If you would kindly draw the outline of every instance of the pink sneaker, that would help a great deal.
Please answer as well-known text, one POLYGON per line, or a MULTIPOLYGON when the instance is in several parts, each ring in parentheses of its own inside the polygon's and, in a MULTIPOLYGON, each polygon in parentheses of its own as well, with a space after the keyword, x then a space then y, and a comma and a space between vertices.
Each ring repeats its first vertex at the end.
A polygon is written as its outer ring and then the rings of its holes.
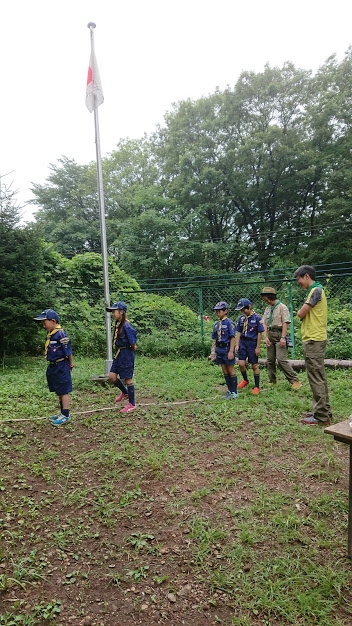
POLYGON ((123 413, 128 413, 133 411, 137 409, 137 405, 132 405, 131 403, 127 403, 124 407, 120 412, 123 413))
POLYGON ((124 394, 122 391, 115 399, 116 404, 117 403, 122 401, 123 400, 128 398, 128 394, 124 394))

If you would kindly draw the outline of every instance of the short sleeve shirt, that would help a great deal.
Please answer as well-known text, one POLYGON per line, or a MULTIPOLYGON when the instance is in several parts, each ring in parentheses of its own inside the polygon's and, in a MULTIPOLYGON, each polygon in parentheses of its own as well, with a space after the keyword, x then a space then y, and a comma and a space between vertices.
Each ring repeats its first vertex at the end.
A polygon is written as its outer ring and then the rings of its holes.
POLYGON ((218 341, 216 342, 230 343, 231 337, 235 337, 235 324, 230 318, 226 318, 222 320, 218 320, 215 324, 212 334, 212 339, 218 341))
POLYGON ((122 331, 121 336, 116 338, 115 345, 117 347, 128 347, 137 343, 137 335, 136 331, 129 321, 125 321, 122 331))
POLYGON ((283 303, 279 303, 278 305, 273 308, 272 315, 272 320, 271 325, 269 328, 270 312, 272 307, 270 306, 266 307, 263 316, 263 321, 268 328, 277 329, 282 329, 284 323, 290 323, 291 321, 289 310, 287 306, 283 303))
POLYGON ((262 317, 254 312, 248 317, 245 314, 241 315, 239 319, 237 324, 236 329, 241 335, 241 337, 245 337, 249 339, 257 339, 259 333, 263 333, 264 329, 262 317))
POLYGON ((63 329, 59 329, 55 334, 51 335, 50 340, 47 351, 46 358, 49 361, 55 361, 64 358, 68 358, 72 353, 71 343, 69 338, 63 329))

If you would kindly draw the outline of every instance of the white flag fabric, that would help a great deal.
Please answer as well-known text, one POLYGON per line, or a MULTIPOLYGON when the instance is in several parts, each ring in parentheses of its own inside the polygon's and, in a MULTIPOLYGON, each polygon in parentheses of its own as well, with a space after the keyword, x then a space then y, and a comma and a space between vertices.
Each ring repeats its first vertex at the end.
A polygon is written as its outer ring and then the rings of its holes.
POLYGON ((86 94, 86 105, 89 111, 91 112, 101 104, 104 102, 104 98, 101 84, 100 77, 95 55, 93 50, 92 50, 89 64, 87 81, 86 94))

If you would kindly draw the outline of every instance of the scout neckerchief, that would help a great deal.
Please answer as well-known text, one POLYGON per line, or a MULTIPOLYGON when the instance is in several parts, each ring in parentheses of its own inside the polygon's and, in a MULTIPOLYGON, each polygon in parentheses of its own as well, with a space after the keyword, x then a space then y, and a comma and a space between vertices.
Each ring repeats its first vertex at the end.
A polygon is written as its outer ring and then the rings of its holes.
POLYGON ((44 349, 44 354, 46 357, 48 350, 48 348, 50 343, 50 339, 61 327, 58 323, 57 326, 51 331, 47 333, 47 336, 44 349))
POLYGON ((219 320, 218 324, 217 333, 218 338, 218 342, 221 342, 221 335, 222 323, 226 318, 227 320, 227 316, 226 316, 221 319, 223 320, 219 320))
POLYGON ((246 314, 244 314, 243 329, 242 335, 245 336, 247 335, 248 327, 248 318, 246 314))
POLYGON ((323 285, 319 282, 318 281, 314 281, 308 288, 306 291, 306 296, 308 296, 308 295, 312 289, 317 288, 317 287, 323 289, 323 285))
POLYGON ((270 313, 269 315, 268 326, 270 330, 272 326, 273 315, 274 309, 282 302, 279 300, 278 299, 276 303, 274 306, 270 306, 270 313))

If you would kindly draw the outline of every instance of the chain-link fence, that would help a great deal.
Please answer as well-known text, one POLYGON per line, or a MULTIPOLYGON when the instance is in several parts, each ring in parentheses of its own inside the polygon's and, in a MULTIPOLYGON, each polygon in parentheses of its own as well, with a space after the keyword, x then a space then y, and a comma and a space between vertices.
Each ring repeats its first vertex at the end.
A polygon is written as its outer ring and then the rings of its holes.
MULTIPOLYGON (((235 310, 239 299, 245 297, 251 301, 253 309, 258 313, 263 313, 265 306, 260 294, 265 285, 275 287, 279 299, 288 306, 291 316, 291 323, 290 332, 293 343, 290 356, 295 359, 295 312, 302 306, 305 294, 292 277, 293 271, 287 276, 288 272, 284 270, 279 270, 270 276, 265 272, 250 276, 241 274, 222 276, 202 280, 197 286, 195 279, 189 279, 190 284, 183 284, 173 285, 173 280, 154 282, 137 293, 152 293, 159 296, 167 296, 177 302, 188 307, 198 315, 198 333, 203 341, 209 341, 215 320, 213 308, 216 303, 224 299, 229 305, 229 315, 234 321, 238 319, 240 313, 235 310)), ((323 285, 330 302, 335 299, 336 306, 352 307, 352 268, 333 266, 327 271, 323 265, 321 270, 317 269, 317 278, 323 285)), ((120 296, 128 301, 130 295, 137 292, 125 291, 120 296)), ((161 319, 158 330, 168 332, 161 319)))

